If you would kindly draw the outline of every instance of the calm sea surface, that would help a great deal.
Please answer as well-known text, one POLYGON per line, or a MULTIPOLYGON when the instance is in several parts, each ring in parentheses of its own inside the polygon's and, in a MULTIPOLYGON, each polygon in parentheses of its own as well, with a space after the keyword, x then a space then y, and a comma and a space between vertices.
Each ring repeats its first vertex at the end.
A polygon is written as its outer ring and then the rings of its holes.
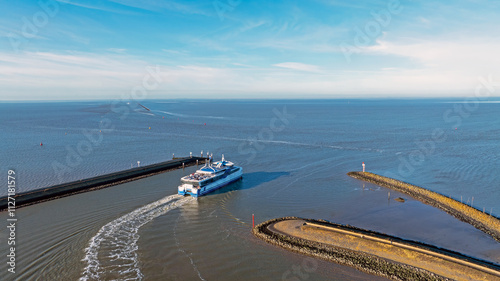
MULTIPOLYGON (((500 264, 500 244, 481 232, 439 210, 392 191, 388 201, 389 190, 348 178, 347 172, 361 169, 361 163, 365 161, 367 170, 400 179, 464 201, 485 212, 500 216, 500 117, 500 103, 493 101, 475 104, 448 100, 397 100, 225 101, 141 101, 149 111, 134 102, 104 102, 1 103, 0 107, 1 197, 7 194, 7 170, 14 169, 17 177, 17 191, 21 192, 125 169, 168 160, 175 156, 199 155, 201 151, 213 153, 215 160, 224 157, 244 167, 244 179, 198 200, 175 195, 180 177, 197 169, 191 167, 96 191, 47 202, 17 210, 16 247, 16 274, 7 273, 7 233, 5 225, 0 233, 0 274, 2 280, 254 280, 379 280, 373 276, 345 267, 301 256, 261 242, 250 234, 253 213, 257 222, 282 216, 297 216, 343 223, 429 243, 495 262, 500 264), (391 200, 400 196, 408 200, 404 204, 391 200)), ((6 225, 7 213, 1 212, 0 223, 6 225)))

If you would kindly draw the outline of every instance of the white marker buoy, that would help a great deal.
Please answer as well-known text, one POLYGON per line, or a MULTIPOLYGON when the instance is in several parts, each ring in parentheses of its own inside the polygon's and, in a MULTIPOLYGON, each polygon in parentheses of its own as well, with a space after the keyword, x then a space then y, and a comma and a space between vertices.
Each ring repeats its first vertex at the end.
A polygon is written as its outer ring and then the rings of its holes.
POLYGON ((139 168, 140 166, 140 161, 137 161, 137 164, 139 168))
POLYGON ((362 164, 363 172, 365 172, 365 164, 363 161, 362 164))

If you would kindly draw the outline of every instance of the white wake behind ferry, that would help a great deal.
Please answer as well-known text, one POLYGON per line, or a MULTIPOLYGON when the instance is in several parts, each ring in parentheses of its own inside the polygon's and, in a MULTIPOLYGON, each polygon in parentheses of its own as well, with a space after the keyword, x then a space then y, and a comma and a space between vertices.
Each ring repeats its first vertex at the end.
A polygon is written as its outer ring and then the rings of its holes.
POLYGON ((240 179, 242 176, 242 168, 234 165, 233 163, 224 159, 224 155, 222 155, 222 160, 211 164, 211 157, 205 165, 194 173, 181 178, 181 184, 178 188, 178 194, 183 195, 187 194, 196 197, 202 196, 240 179))

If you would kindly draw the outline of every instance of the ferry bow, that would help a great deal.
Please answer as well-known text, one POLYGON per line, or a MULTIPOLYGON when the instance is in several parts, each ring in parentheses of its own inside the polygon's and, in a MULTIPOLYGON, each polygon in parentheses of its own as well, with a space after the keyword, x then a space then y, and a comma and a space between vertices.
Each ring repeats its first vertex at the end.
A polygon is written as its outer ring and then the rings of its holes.
POLYGON ((212 164, 211 157, 210 157, 205 165, 194 173, 181 178, 181 184, 178 188, 178 194, 183 195, 190 195, 194 197, 198 197, 214 191, 224 186, 241 179, 242 175, 242 167, 234 166, 234 163, 231 162, 224 159, 224 154, 221 160, 212 164))

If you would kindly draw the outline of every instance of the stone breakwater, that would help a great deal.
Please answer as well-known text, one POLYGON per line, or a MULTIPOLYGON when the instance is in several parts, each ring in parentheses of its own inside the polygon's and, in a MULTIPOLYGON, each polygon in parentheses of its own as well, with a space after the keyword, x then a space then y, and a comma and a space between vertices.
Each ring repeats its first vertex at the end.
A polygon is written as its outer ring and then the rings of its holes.
POLYGON ((451 280, 421 269, 410 266, 404 264, 394 263, 376 256, 348 249, 303 239, 269 230, 268 226, 281 221, 300 219, 295 217, 285 217, 267 221, 258 225, 253 228, 253 234, 259 238, 267 242, 295 252, 319 258, 336 263, 353 267, 357 269, 368 273, 385 277, 395 280, 451 280))
POLYGON ((457 218, 462 221, 470 224, 489 235, 499 242, 500 242, 500 220, 497 218, 456 200, 418 186, 394 179, 367 172, 350 172, 346 174, 351 177, 385 187, 407 194, 416 199, 424 203, 438 208, 457 218))
POLYGON ((285 217, 267 221, 256 226, 253 230, 254 235, 267 242, 295 252, 350 266, 365 272, 396 280, 500 280, 500 266, 486 261, 476 259, 462 254, 419 242, 411 241, 347 225, 342 225, 320 220, 303 219, 294 217, 285 217))
MULTIPOLYGON (((60 184, 49 187, 38 189, 17 194, 13 198, 16 204, 16 208, 22 207, 68 196, 121 184, 173 170, 194 165, 205 160, 205 158, 195 157, 184 157, 149 165, 107 174, 91 178, 60 184)), ((9 196, 0 197, 0 212, 7 209, 9 196)))

